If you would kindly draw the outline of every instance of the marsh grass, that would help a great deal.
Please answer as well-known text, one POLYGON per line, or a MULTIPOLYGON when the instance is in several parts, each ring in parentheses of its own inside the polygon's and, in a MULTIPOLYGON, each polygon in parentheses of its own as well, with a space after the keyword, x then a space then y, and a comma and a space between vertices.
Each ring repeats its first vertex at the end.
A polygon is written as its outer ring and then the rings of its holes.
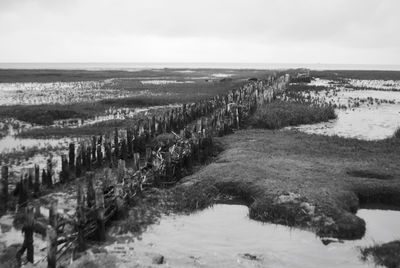
POLYGON ((361 259, 366 262, 370 256, 376 265, 384 266, 388 268, 398 268, 400 265, 400 241, 396 240, 398 241, 394 241, 380 245, 375 245, 371 247, 361 249, 361 259))
POLYGON ((395 139, 400 140, 400 128, 397 128, 392 137, 392 139, 395 139))
MULTIPOLYGON (((246 82, 242 80, 233 80, 235 81, 219 82, 221 81, 211 82, 198 81, 192 84, 171 84, 159 86, 150 84, 147 88, 149 94, 123 98, 117 98, 107 99, 91 103, 58 104, 24 105, 0 106, 0 118, 15 118, 21 121, 47 126, 51 125, 57 120, 73 118, 81 118, 83 119, 92 118, 96 115, 101 115, 106 110, 111 107, 116 108, 136 108, 174 104, 181 103, 189 103, 211 98, 216 95, 225 93, 234 88, 239 87, 246 82)), ((129 84, 125 84, 116 87, 121 87, 121 90, 127 87, 134 86, 138 81, 132 80, 129 84)))
POLYGON ((183 213, 190 213, 197 210, 204 209, 213 205, 219 194, 218 190, 215 186, 211 185, 207 185, 203 183, 198 183, 200 184, 195 184, 188 187, 183 188, 178 186, 172 189, 171 202, 175 211, 183 213))
POLYGON ((276 129, 282 128, 288 126, 294 126, 304 124, 309 124, 327 121, 337 117, 333 107, 328 105, 321 105, 319 106, 306 103, 277 101, 261 106, 249 120, 249 124, 253 127, 257 128, 276 129))
POLYGON ((372 70, 324 70, 318 71, 313 69, 310 73, 311 77, 316 77, 324 79, 335 80, 341 80, 344 78, 356 79, 375 80, 400 80, 400 71, 394 71, 372 70))
POLYGON ((92 124, 74 128, 68 127, 63 128, 61 127, 53 127, 37 128, 29 130, 28 131, 19 133, 17 136, 21 138, 42 138, 69 137, 86 136, 97 135, 111 132, 116 128, 125 128, 132 125, 136 121, 131 119, 121 120, 123 119, 113 119, 92 124))

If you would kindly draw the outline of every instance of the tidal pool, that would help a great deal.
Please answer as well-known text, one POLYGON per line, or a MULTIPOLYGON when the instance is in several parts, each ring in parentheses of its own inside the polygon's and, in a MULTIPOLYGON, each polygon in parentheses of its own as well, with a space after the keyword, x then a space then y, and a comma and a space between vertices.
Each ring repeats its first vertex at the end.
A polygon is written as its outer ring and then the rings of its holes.
POLYGON ((147 256, 155 252, 165 256, 167 264, 172 267, 295 267, 313 268, 328 267, 375 267, 372 263, 361 262, 360 257, 359 247, 372 245, 376 243, 388 242, 400 237, 400 212, 396 211, 372 210, 360 209, 357 214, 367 222, 367 232, 363 239, 351 241, 335 242, 325 245, 311 232, 285 226, 258 222, 248 219, 248 207, 241 205, 230 205, 220 204, 203 211, 186 216, 179 216, 162 218, 159 225, 154 225, 138 240, 115 243, 105 248, 117 255, 122 267, 132 263, 145 265, 140 256, 147 256))
POLYGON ((296 129, 300 131, 312 134, 319 134, 332 136, 335 135, 348 138, 354 138, 366 140, 375 140, 384 139, 392 136, 396 129, 400 127, 400 104, 381 104, 367 107, 366 105, 358 108, 344 110, 336 109, 337 119, 315 124, 302 125, 290 128, 292 129, 296 129))
POLYGON ((351 88, 344 88, 342 84, 329 84, 329 80, 323 81, 318 80, 314 84, 328 87, 326 91, 304 93, 314 101, 318 103, 329 103, 347 107, 347 109, 334 109, 337 115, 337 119, 332 120, 315 124, 307 124, 289 128, 296 129, 300 131, 312 134, 333 135, 349 138, 354 138, 366 140, 375 140, 384 139, 392 136, 396 129, 400 127, 400 91, 374 90, 370 89, 362 90, 351 88))

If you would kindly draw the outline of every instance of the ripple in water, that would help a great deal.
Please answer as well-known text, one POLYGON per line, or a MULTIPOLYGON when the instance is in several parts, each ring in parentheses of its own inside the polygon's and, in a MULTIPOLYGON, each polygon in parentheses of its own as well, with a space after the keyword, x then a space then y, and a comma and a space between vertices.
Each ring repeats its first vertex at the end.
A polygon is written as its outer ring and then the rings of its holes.
MULTIPOLYGON (((357 215, 363 218, 367 224, 367 232, 364 239, 330 244, 325 246, 312 232, 291 228, 286 226, 263 223, 248 219, 248 207, 240 205, 224 205, 220 204, 200 212, 187 216, 166 217, 162 219, 159 225, 155 225, 142 235, 142 239, 124 245, 134 248, 135 253, 146 255, 150 252, 156 252, 165 256, 169 265, 175 267, 201 266, 206 267, 302 267, 306 268, 335 267, 375 267, 370 263, 365 263, 359 260, 359 246, 368 246, 377 243, 388 242, 400 237, 400 212, 396 211, 371 210, 361 209, 357 215), (246 253, 256 256, 255 261, 245 257, 246 253)), ((118 256, 122 263, 128 263, 132 261, 132 256, 126 255, 118 256)), ((107 247, 111 251, 119 244, 115 244, 107 247)))

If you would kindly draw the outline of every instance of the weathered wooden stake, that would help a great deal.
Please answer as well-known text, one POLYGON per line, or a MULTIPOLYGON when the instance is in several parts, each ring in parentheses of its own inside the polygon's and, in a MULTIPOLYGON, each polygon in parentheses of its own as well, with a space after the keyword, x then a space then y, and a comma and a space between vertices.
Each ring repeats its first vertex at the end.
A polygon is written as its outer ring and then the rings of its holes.
POLYGON ((58 201, 59 200, 55 199, 51 201, 49 211, 49 224, 57 230, 58 222, 58 201))
POLYGON ((96 190, 96 194, 95 198, 96 200, 97 220, 97 239, 100 241, 105 241, 106 237, 105 228, 105 217, 104 213, 105 213, 104 203, 104 199, 103 190, 99 186, 96 190))
POLYGON ((34 215, 33 208, 30 206, 25 208, 25 214, 24 225, 22 229, 22 230, 24 234, 24 240, 21 249, 17 252, 16 256, 19 267, 21 264, 21 258, 26 249, 27 253, 27 261, 31 263, 34 263, 34 252, 33 241, 34 215))
POLYGON ((121 153, 120 158, 124 160, 127 160, 128 156, 128 152, 127 143, 125 139, 122 139, 121 148, 121 153))
POLYGON ((35 164, 34 171, 35 169, 34 174, 35 172, 34 177, 34 196, 37 197, 40 195, 40 176, 39 171, 40 173, 39 165, 35 164))
POLYGON ((146 164, 149 163, 151 163, 152 159, 152 151, 151 147, 146 147, 146 151, 145 158, 146 164))
POLYGON ((77 228, 78 233, 77 244, 78 242, 77 250, 80 252, 86 250, 85 235, 84 229, 86 225, 85 203, 85 201, 82 182, 78 184, 77 193, 77 228))
POLYGON ((116 159, 118 158, 119 154, 119 143, 118 134, 118 130, 119 129, 115 128, 114 139, 114 154, 116 159))
POLYGON ((118 178, 117 176, 118 181, 117 181, 118 183, 122 182, 125 176, 125 160, 120 159, 119 161, 118 159, 118 178))
POLYGON ((61 160, 62 168, 60 176, 60 182, 62 183, 66 183, 69 179, 68 171, 69 169, 68 163, 67 156, 63 154, 62 156, 61 154, 61 160))
POLYGON ((47 267, 50 268, 56 268, 57 252, 57 234, 55 229, 50 225, 48 225, 47 228, 46 232, 47 238, 47 263, 48 263, 47 267))
POLYGON ((51 158, 47 160, 47 170, 46 174, 47 176, 48 186, 49 188, 53 186, 52 173, 53 173, 52 168, 52 162, 51 158))
POLYGON ((75 172, 75 145, 74 143, 70 143, 69 146, 69 170, 73 175, 75 172))
POLYGON ((91 154, 92 161, 96 162, 96 158, 97 142, 97 138, 98 137, 94 136, 92 138, 92 147, 91 145, 92 152, 91 150, 92 156, 91 154))
POLYGON ((6 166, 2 166, 1 173, 0 190, 0 211, 4 211, 7 210, 8 198, 8 167, 6 166))
POLYGON ((134 171, 138 171, 140 168, 140 154, 138 153, 134 153, 134 162, 133 167, 134 165, 134 171))
POLYGON ((94 207, 95 203, 95 195, 94 178, 94 172, 88 172, 87 175, 87 207, 90 208, 94 207))
POLYGON ((103 160, 103 156, 102 151, 101 144, 98 144, 97 147, 97 167, 101 167, 102 165, 103 160))

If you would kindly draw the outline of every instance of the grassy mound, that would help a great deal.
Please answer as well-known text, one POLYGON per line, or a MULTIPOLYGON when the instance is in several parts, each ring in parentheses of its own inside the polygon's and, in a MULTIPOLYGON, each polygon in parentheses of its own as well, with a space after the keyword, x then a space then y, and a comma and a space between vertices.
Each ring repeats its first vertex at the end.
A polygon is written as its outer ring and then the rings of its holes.
POLYGON ((250 211, 250 217, 257 220, 311 229, 321 237, 328 236, 346 239, 353 239, 363 237, 365 230, 365 222, 354 214, 362 202, 380 202, 400 206, 400 167, 398 167, 400 142, 396 139, 389 139, 381 141, 365 141, 335 137, 312 135, 291 131, 275 131, 254 129, 240 131, 217 140, 224 149, 215 162, 205 167, 195 174, 183 179, 178 191, 190 193, 197 190, 201 194, 191 195, 191 202, 185 202, 187 209, 195 209, 194 204, 208 204, 208 200, 217 199, 219 195, 227 194, 237 196, 247 201, 250 211), (376 174, 389 174, 391 179, 383 180, 370 176, 371 170, 376 174), (358 172, 356 177, 351 171, 364 171, 358 172), (209 190, 215 187, 217 191, 209 190))
POLYGON ((337 118, 333 106, 317 106, 306 103, 277 101, 260 107, 250 119, 250 125, 256 128, 277 129, 288 126, 293 126, 303 124, 308 124, 321 122, 337 118))
POLYGON ((391 242, 362 249, 361 252, 362 256, 362 260, 366 261, 371 256, 376 265, 381 265, 390 268, 396 268, 400 267, 400 241, 393 241, 391 242))

